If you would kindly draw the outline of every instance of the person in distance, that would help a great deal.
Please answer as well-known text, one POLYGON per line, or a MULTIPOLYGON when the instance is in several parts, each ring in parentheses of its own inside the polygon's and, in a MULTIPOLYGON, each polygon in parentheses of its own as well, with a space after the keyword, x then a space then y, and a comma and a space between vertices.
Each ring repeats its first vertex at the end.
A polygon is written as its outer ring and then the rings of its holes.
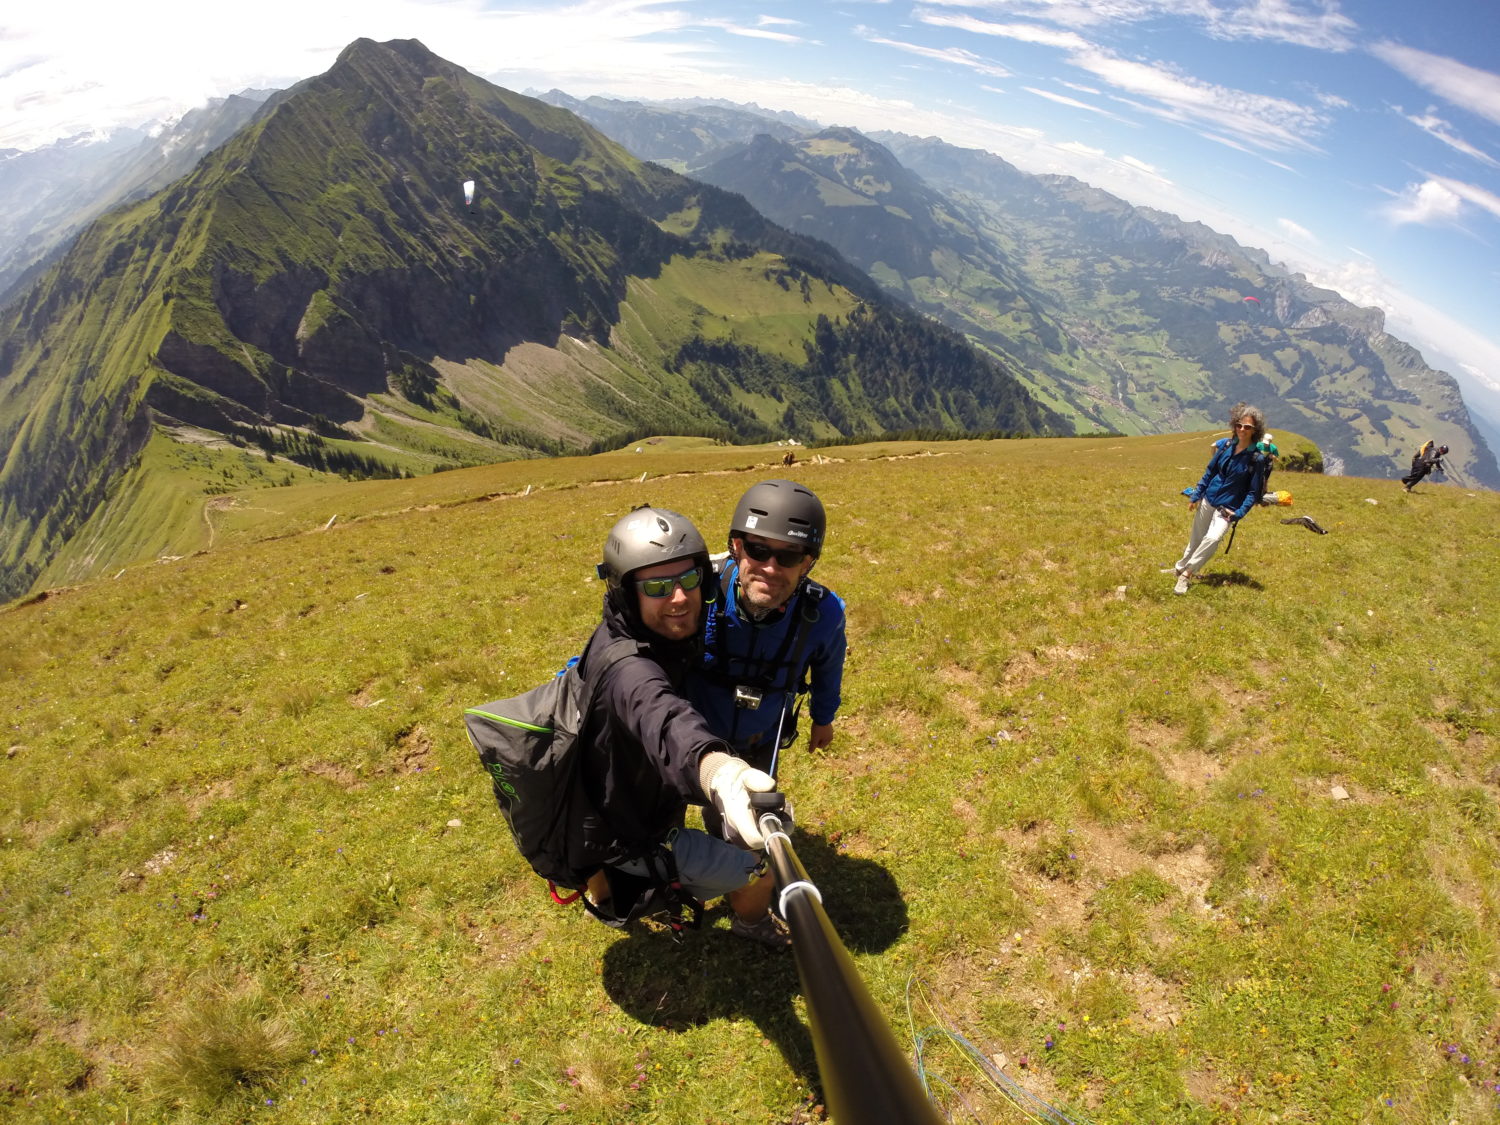
POLYGON ((1441 458, 1449 452, 1447 445, 1438 446, 1430 439, 1419 450, 1412 460, 1410 473, 1402 478, 1404 491, 1410 493, 1417 484, 1434 470, 1445 471, 1441 458))
POLYGON ((1188 593, 1190 579, 1200 574, 1232 527, 1261 500, 1271 459, 1255 448, 1264 437, 1265 425, 1262 411, 1241 401, 1230 412, 1231 435, 1215 442, 1205 473, 1196 486, 1185 491, 1194 517, 1187 546, 1173 568, 1176 578, 1173 592, 1180 595, 1188 593))

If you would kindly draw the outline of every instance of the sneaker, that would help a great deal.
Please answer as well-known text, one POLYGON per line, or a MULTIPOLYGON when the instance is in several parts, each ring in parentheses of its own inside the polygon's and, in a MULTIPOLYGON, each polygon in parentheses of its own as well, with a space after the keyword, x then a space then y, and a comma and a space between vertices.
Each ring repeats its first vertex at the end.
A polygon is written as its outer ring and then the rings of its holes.
POLYGON ((736 936, 757 942, 773 949, 782 949, 789 948, 791 944, 791 937, 784 924, 768 912, 758 921, 752 924, 744 922, 737 915, 732 918, 730 932, 736 936))
POLYGON ((1180 595, 1184 595, 1188 592, 1189 586, 1189 578, 1186 572, 1180 572, 1173 590, 1174 594, 1180 595))

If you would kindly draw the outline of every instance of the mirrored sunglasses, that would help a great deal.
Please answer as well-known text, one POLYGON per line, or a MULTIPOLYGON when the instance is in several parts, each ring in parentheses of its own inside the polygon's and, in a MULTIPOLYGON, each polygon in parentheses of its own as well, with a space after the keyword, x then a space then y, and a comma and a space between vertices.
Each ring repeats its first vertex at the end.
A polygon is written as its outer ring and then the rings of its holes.
POLYGON ((669 597, 676 586, 686 591, 697 589, 703 580, 703 573, 701 567, 696 566, 680 574, 672 576, 637 579, 636 587, 647 597, 655 599, 669 597))
POLYGON ((747 556, 757 562, 765 562, 773 557, 778 565, 785 568, 791 568, 800 565, 806 557, 806 552, 801 549, 776 549, 766 544, 746 540, 742 540, 742 547, 747 556))

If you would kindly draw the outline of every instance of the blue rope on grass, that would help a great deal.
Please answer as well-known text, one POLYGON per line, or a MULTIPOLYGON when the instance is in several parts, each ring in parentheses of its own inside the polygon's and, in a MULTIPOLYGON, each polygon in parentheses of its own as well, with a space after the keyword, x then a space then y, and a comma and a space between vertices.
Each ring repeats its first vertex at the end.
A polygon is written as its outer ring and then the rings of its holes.
POLYGON ((906 994, 908 1020, 912 1035, 915 1068, 924 1090, 949 1122, 954 1120, 934 1096, 933 1086, 938 1085, 950 1092, 973 1121, 985 1121, 965 1094, 951 1081, 928 1070, 927 1051, 930 1045, 946 1043, 955 1047, 967 1063, 979 1071, 993 1088, 1002 1095, 1029 1120, 1054 1125, 1088 1125, 1084 1121, 1070 1116, 1027 1090, 1008 1075, 966 1037, 954 1029, 951 1021, 918 980, 914 977, 908 979, 906 994), (936 1023, 918 1030, 913 1009, 914 989, 936 1023))

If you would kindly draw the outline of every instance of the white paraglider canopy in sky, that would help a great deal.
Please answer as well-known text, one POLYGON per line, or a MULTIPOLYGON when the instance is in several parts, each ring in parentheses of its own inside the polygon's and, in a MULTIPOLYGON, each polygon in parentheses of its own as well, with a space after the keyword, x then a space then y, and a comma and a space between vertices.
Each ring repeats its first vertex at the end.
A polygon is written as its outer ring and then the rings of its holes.
POLYGON ((475 181, 471 180, 466 180, 463 184, 464 197, 466 206, 471 205, 474 197, 475 181))

